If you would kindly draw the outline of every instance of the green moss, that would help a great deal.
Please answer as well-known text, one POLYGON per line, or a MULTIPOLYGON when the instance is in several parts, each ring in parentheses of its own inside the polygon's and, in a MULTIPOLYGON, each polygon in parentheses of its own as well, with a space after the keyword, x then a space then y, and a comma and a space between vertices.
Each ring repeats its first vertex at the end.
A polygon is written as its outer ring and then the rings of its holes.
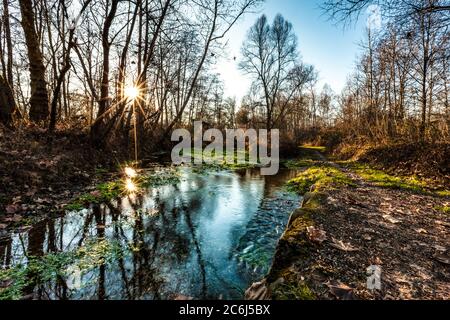
POLYGON ((72 252, 54 253, 48 254, 42 257, 29 257, 27 263, 23 265, 19 265, 9 269, 4 270, 0 270, 0 282, 11 283, 7 288, 0 289, 0 300, 16 300, 21 298, 26 287, 53 281, 60 277, 67 277, 71 266, 76 268, 82 272, 86 272, 102 265, 110 263, 122 255, 121 249, 118 243, 103 240, 101 241, 88 241, 85 246, 72 252))
POLYGON ((373 169, 367 165, 359 163, 348 163, 347 166, 355 171, 359 176, 365 180, 370 182, 380 187, 394 189, 404 190, 416 192, 431 192, 436 193, 439 195, 445 195, 446 191, 437 191, 430 187, 426 180, 419 178, 416 176, 403 177, 390 175, 380 170, 373 169))
POLYGON ((274 290, 273 295, 274 300, 294 300, 301 301, 316 300, 316 295, 312 291, 307 285, 306 283, 302 282, 297 284, 281 284, 274 290))
POLYGON ((292 169, 298 169, 311 167, 317 164, 317 162, 313 160, 307 159, 299 159, 295 160, 289 160, 282 162, 282 164, 285 168, 292 169))
POLYGON ((326 147, 322 146, 314 146, 304 145, 300 147, 302 148, 300 149, 308 150, 317 151, 321 153, 324 153, 326 151, 326 147))
POLYGON ((192 162, 193 164, 199 160, 203 161, 202 165, 196 166, 194 168, 195 172, 201 174, 213 171, 231 170, 250 169, 259 167, 260 165, 259 161, 255 163, 250 162, 250 156, 248 151, 243 152, 239 151, 235 151, 233 155, 233 159, 230 163, 227 158, 227 154, 226 150, 221 157, 216 156, 214 152, 211 154, 207 154, 202 150, 192 149, 190 156, 192 157, 192 162), (246 163, 242 164, 238 164, 239 156, 245 159, 246 163))
MULTIPOLYGON (((66 206, 66 210, 71 211, 79 211, 92 204, 96 204, 107 203, 119 198, 127 193, 126 186, 124 180, 118 180, 101 184, 96 187, 96 191, 80 196, 66 206)), ((175 184, 179 183, 180 177, 178 173, 174 170, 165 170, 165 171, 153 173, 141 176, 133 181, 138 189, 144 190, 153 187, 158 187, 166 185, 175 184)))
POLYGON ((315 185, 315 192, 325 191, 326 190, 344 186, 354 186, 353 181, 349 177, 339 170, 333 167, 327 166, 315 166, 308 169, 302 173, 297 177, 293 179, 288 182, 288 188, 292 191, 294 191, 300 194, 304 194, 310 191, 311 187, 315 185))
POLYGON ((161 172, 152 173, 145 176, 138 181, 137 184, 140 188, 147 188, 158 187, 168 185, 172 185, 180 183, 180 176, 178 172, 174 170, 166 170, 161 172))
POLYGON ((437 191, 436 194, 442 197, 450 197, 450 190, 444 190, 440 191, 437 191))
POLYGON ((445 206, 441 206, 435 207, 435 210, 439 211, 445 214, 449 214, 450 212, 450 206, 446 205, 445 206))

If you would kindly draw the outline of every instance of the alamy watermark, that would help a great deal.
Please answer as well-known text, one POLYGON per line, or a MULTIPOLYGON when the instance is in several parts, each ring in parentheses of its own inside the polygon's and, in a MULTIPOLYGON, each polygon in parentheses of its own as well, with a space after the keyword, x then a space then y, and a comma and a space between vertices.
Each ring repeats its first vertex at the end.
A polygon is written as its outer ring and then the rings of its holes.
POLYGON ((261 167, 261 175, 268 176, 275 175, 279 172, 280 160, 279 154, 280 150, 280 132, 276 129, 270 130, 263 129, 259 130, 251 129, 226 129, 224 138, 223 131, 216 129, 209 129, 204 131, 202 122, 198 121, 194 123, 194 138, 187 129, 178 129, 174 131, 171 138, 172 142, 180 142, 172 151, 172 160, 173 164, 177 165, 193 163, 197 165, 208 164, 219 164, 224 163, 241 165, 256 164, 261 167), (210 144, 205 148, 203 148, 205 141, 210 144))

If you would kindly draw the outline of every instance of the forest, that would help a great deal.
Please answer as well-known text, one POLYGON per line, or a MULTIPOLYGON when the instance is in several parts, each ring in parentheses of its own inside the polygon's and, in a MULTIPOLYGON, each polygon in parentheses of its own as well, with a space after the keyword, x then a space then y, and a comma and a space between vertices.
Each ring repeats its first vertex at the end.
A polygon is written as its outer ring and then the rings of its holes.
MULTIPOLYGON (((0 14, 0 300, 202 300, 233 299, 269 300, 449 300, 450 200, 450 0, 316 0, 316 10, 324 25, 333 26, 342 35, 364 21, 363 37, 359 41, 351 70, 339 93, 324 81, 320 69, 303 58, 304 45, 294 23, 281 14, 267 10, 265 0, 2 0, 0 14), (253 158, 251 142, 244 139, 244 156, 224 148, 226 156, 210 163, 174 165, 171 160, 174 130, 196 131, 195 122, 219 134, 235 130, 245 135, 253 131, 279 133, 280 172, 273 176, 261 176, 262 158, 243 164, 233 160, 253 158), (216 68, 225 62, 233 63, 250 84, 243 99, 229 94, 226 82, 216 68), (245 31, 238 55, 229 50, 230 37, 251 17, 251 25, 245 31)), ((205 162, 209 156, 194 147, 191 154, 205 162)), ((274 135, 260 144, 275 147, 274 135)), ((276 4, 282 12, 284 0, 276 4)), ((298 0, 299 11, 306 5, 298 0)))

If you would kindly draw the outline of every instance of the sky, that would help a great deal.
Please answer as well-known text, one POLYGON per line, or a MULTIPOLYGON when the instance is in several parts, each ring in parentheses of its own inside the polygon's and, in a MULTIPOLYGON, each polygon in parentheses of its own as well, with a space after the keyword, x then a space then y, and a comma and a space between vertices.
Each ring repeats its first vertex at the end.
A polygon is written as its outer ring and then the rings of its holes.
POLYGON ((358 23, 344 29, 342 26, 337 26, 330 22, 319 7, 322 0, 266 0, 261 9, 256 13, 247 14, 228 34, 227 58, 217 63, 216 70, 224 81, 225 95, 229 97, 236 97, 239 102, 249 89, 251 80, 239 70, 240 50, 248 30, 256 21, 258 17, 265 13, 271 22, 276 14, 280 13, 293 24, 295 32, 298 38, 299 50, 303 62, 314 65, 319 72, 319 88, 328 83, 337 94, 341 91, 345 85, 347 78, 354 68, 357 56, 360 51, 360 43, 364 38, 367 18, 363 18, 358 23), (237 57, 236 62, 232 57, 237 57))

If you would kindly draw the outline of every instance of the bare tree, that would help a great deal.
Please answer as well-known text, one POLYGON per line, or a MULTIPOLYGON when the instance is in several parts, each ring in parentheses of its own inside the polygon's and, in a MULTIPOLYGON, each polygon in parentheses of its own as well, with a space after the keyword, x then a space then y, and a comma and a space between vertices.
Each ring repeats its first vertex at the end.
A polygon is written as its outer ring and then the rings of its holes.
POLYGON ((31 0, 20 0, 19 3, 22 16, 22 25, 25 36, 26 44, 28 52, 31 86, 30 111, 29 114, 32 121, 40 122, 48 119, 49 113, 49 105, 47 85, 45 74, 46 69, 43 63, 43 58, 38 36, 36 29, 35 11, 31 0))

